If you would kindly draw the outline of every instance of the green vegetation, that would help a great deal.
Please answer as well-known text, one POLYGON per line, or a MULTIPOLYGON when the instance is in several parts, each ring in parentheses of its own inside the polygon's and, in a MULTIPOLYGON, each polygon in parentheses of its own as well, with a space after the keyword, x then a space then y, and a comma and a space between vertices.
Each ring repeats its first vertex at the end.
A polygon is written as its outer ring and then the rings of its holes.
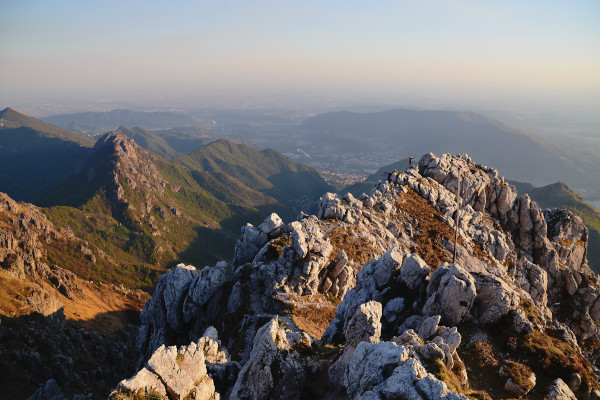
POLYGON ((165 139, 139 127, 132 128, 128 128, 124 126, 120 126, 114 133, 120 133, 134 140, 140 147, 167 158, 173 158, 179 154, 172 148, 168 144, 165 139))
POLYGON ((518 353, 523 360, 527 360, 531 367, 536 370, 536 375, 540 375, 543 370, 548 375, 561 377, 565 381, 572 373, 578 373, 582 378, 584 388, 595 388, 593 374, 590 364, 579 351, 577 347, 567 341, 559 339, 561 333, 552 329, 546 329, 545 333, 537 331, 523 337, 512 339, 517 343, 518 353))
POLYGON ((282 211, 289 210, 287 215, 280 215, 284 218, 295 217, 295 213, 288 209, 298 205, 298 200, 303 198, 316 199, 331 188, 319 175, 317 171, 307 166, 295 163, 290 159, 271 149, 260 151, 246 145, 238 144, 225 140, 218 140, 189 154, 179 157, 176 161, 190 170, 194 179, 201 185, 217 191, 222 200, 236 205, 251 204, 255 207, 264 206, 274 206, 282 211))
MULTIPOLYGON (((77 173, 65 179, 44 195, 47 216, 58 227, 70 227, 75 235, 93 244, 103 254, 94 254, 96 263, 86 263, 84 258, 71 264, 68 259, 69 253, 50 252, 49 257, 63 265, 73 264, 73 270, 85 278, 124 284, 131 287, 150 287, 155 276, 154 271, 162 271, 179 261, 199 266, 211 264, 219 260, 232 259, 235 242, 239 237, 239 229, 247 222, 259 224, 269 212, 276 212, 285 219, 294 218, 304 204, 296 202, 299 192, 308 190, 313 202, 329 187, 314 170, 298 164, 271 150, 262 152, 249 147, 225 141, 219 141, 174 162, 136 147, 134 158, 129 149, 118 159, 110 137, 104 137, 77 173)), ((279 256, 285 243, 275 242, 273 246, 273 256, 279 256)))

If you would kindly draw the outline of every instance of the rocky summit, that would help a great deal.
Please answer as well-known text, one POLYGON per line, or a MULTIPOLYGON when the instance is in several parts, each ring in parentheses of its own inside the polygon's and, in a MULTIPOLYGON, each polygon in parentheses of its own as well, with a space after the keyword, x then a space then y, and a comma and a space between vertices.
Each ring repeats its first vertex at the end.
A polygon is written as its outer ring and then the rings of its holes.
MULTIPOLYGON (((286 223, 273 213, 257 226, 243 226, 232 265, 222 262, 199 269, 182 263, 160 278, 153 296, 144 307, 137 339, 138 371, 124 378, 111 394, 112 399, 145 398, 194 399, 503 399, 524 397, 534 399, 600 399, 600 279, 586 265, 588 231, 580 218, 565 210, 544 210, 503 180, 495 169, 473 163, 468 156, 426 154, 415 167, 404 172, 392 171, 370 191, 358 198, 327 193, 320 200, 317 216, 301 214, 296 221, 286 223)), ((39 388, 34 398, 57 391, 56 381, 39 388)))

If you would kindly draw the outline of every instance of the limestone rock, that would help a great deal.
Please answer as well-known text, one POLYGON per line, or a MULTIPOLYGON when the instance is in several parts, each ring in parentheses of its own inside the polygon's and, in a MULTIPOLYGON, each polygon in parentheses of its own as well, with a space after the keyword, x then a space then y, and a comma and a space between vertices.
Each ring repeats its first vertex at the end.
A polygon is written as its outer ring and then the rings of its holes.
POLYGON ((149 393, 154 391, 162 395, 166 396, 167 394, 166 390, 163 384, 157 376, 145 368, 143 368, 135 374, 132 378, 121 381, 117 387, 117 391, 128 393, 149 393))
POLYGON ((477 294, 475 281, 472 275, 459 266, 454 264, 449 267, 444 266, 437 269, 432 275, 427 288, 427 294, 429 297, 423 308, 423 312, 428 315, 441 315, 441 322, 448 325, 455 325, 463 321, 468 315, 477 294))
POLYGON ((290 347, 286 337, 284 328, 280 327, 276 319, 273 319, 257 331, 249 360, 241 370, 230 395, 230 400, 243 399, 264 399, 271 398, 292 399, 299 398, 300 390, 304 383, 304 373, 295 353, 288 353, 290 347))
POLYGON ((559 378, 552 382, 552 384, 548 388, 548 393, 545 398, 549 400, 576 400, 576 397, 565 382, 559 378))
POLYGON ((185 322, 192 321, 201 309, 207 318, 213 317, 218 313, 217 304, 221 297, 222 291, 221 289, 226 280, 226 263, 222 261, 217 263, 214 267, 207 267, 203 268, 190 284, 188 292, 183 304, 183 318, 185 322), (212 309, 204 307, 211 301, 212 309))
POLYGON ((268 235, 270 234, 282 225, 282 219, 275 213, 271 213, 258 227, 259 230, 264 233, 268 235))
POLYGON ((381 332, 381 321, 382 309, 381 304, 375 301, 371 301, 361 305, 357 310, 347 325, 344 333, 346 338, 347 345, 354 346, 361 342, 378 343, 381 332))
POLYGON ((425 319, 419 328, 418 335, 425 340, 429 339, 431 337, 437 333, 438 325, 440 321, 441 317, 440 315, 436 315, 425 319))
POLYGON ((188 345, 178 348, 174 346, 167 347, 163 344, 154 352, 144 367, 132 378, 121 382, 117 390, 126 393, 136 393, 140 391, 144 393, 155 391, 162 395, 167 394, 171 400, 181 400, 193 393, 199 398, 207 400, 217 400, 221 397, 215 391, 215 384, 207 374, 206 359, 205 361, 206 344, 213 341, 209 338, 202 338, 198 343, 193 342, 188 345))
POLYGON ((375 298, 378 292, 378 288, 383 289, 391 278, 398 274, 402 263, 402 254, 393 249, 377 259, 365 264, 357 276, 357 281, 356 286, 347 293, 341 304, 337 307, 335 317, 323 335, 322 340, 329 342, 340 341, 348 323, 362 303, 366 303, 375 298))
POLYGON ((464 396, 451 392, 444 383, 438 380, 426 371, 418 359, 411 356, 409 349, 404 346, 399 346, 391 342, 382 342, 375 344, 362 342, 358 345, 347 370, 345 382, 348 396, 352 399, 356 399, 371 396, 375 398, 444 399, 467 399, 464 396))
POLYGON ((418 255, 413 253, 413 254, 406 258, 402 264, 400 275, 401 281, 405 283, 409 289, 415 290, 425 283, 425 278, 429 275, 430 269, 422 259, 418 255))

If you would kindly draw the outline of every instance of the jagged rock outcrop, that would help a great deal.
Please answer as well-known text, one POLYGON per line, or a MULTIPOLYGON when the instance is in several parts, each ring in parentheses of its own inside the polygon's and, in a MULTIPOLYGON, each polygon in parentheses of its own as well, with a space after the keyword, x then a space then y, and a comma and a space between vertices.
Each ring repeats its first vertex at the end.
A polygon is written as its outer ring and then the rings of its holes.
POLYGON ((179 263, 170 273, 160 277, 152 300, 148 302, 140 316, 142 324, 138 338, 138 348, 147 355, 152 353, 162 344, 171 340, 173 336, 186 332, 191 340, 200 336, 200 333, 207 327, 200 328, 203 322, 207 322, 216 317, 219 311, 218 306, 222 296, 221 288, 225 281, 225 262, 219 262, 213 267, 206 267, 198 273, 195 267, 179 263))
POLYGON ((230 396, 231 400, 272 398, 285 399, 299 399, 304 381, 304 373, 303 368, 298 359, 298 355, 293 351, 288 340, 286 331, 277 320, 273 319, 257 331, 250 357, 240 372, 230 396))
POLYGON ((189 267, 178 267, 159 281, 155 297, 147 304, 140 333, 140 349, 148 353, 164 343, 196 339, 210 324, 223 333, 222 341, 240 368, 222 379, 234 386, 229 398, 296 398, 337 392, 352 398, 461 399, 477 390, 489 391, 491 397, 516 396, 545 397, 548 385, 558 378, 575 382, 570 390, 577 396, 590 399, 598 382, 600 354, 595 350, 600 316, 600 280, 586 265, 587 229, 575 215, 561 211, 543 211, 527 195, 521 196, 491 168, 473 163, 468 156, 423 155, 417 168, 391 173, 368 194, 358 198, 327 193, 321 199, 317 216, 301 215, 298 220, 286 224, 273 214, 257 227, 246 225, 236 246, 232 277, 226 279, 225 266, 205 267, 200 274, 189 267), (335 311, 324 330, 323 315, 335 307, 335 311), (460 178, 459 203, 455 200, 460 178), (458 243, 453 242, 458 227, 458 243))
POLYGON ((548 393, 545 397, 549 400, 576 400, 577 398, 563 380, 559 378, 554 381, 549 387, 548 393))
POLYGON ((186 346, 178 347, 174 346, 166 347, 162 345, 154 352, 144 367, 137 372, 132 378, 121 381, 114 396, 118 393, 137 393, 146 394, 157 393, 172 400, 180 400, 191 396, 196 399, 209 400, 217 400, 221 397, 215 390, 214 380, 207 373, 207 364, 221 364, 229 362, 226 352, 218 349, 219 345, 214 339, 207 337, 202 337, 197 343, 193 342, 186 346))
MULTIPOLYGON (((61 294, 70 299, 84 296, 82 289, 77 284, 75 274, 53 264, 49 265, 43 260, 47 253, 47 247, 50 243, 55 246, 64 246, 68 241, 79 242, 69 229, 57 229, 38 208, 30 204, 16 202, 4 193, 0 193, 0 247, 0 270, 20 280, 48 280, 61 294)), ((62 307, 59 298, 46 290, 41 285, 37 285, 36 290, 32 292, 29 301, 33 312, 39 312, 45 315, 51 315, 62 307)))

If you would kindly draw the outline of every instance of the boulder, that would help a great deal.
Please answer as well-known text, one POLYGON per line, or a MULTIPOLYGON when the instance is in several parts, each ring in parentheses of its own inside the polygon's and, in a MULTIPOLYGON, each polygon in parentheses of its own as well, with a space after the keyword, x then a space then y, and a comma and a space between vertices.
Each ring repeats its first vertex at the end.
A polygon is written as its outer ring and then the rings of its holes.
POLYGON ((277 319, 273 319, 258 330, 255 337, 250 357, 240 372, 230 395, 230 400, 245 399, 266 399, 270 398, 289 399, 299 399, 304 380, 304 372, 296 353, 292 352, 287 339, 285 329, 279 325, 277 319))
POLYGON ((454 263, 449 267, 445 266, 438 268, 431 276, 427 289, 427 293, 428 299, 423 307, 422 312, 427 315, 440 315, 442 324, 453 326, 463 321, 469 316, 469 312, 475 299, 477 292, 474 278, 471 274, 454 263))
POLYGON ((552 382, 552 383, 548 388, 548 393, 545 398, 549 400, 577 400, 576 396, 573 393, 568 386, 562 379, 559 378, 552 382))
POLYGON ((400 279, 409 289, 416 290, 425 283, 425 278, 430 274, 430 269, 422 259, 418 255, 413 253, 405 259, 402 265, 400 273, 400 279))
POLYGON ((152 392, 156 392, 164 396, 168 395, 167 394, 166 390, 159 377, 145 368, 143 368, 135 374, 132 378, 123 380, 119 384, 116 391, 128 393, 140 393, 144 394, 152 392))
POLYGON ((376 343, 378 342, 381 334, 381 323, 382 307, 380 303, 375 301, 371 301, 361 305, 356 311, 354 315, 350 320, 346 327, 344 334, 346 338, 347 345, 354 346, 361 342, 376 343))

